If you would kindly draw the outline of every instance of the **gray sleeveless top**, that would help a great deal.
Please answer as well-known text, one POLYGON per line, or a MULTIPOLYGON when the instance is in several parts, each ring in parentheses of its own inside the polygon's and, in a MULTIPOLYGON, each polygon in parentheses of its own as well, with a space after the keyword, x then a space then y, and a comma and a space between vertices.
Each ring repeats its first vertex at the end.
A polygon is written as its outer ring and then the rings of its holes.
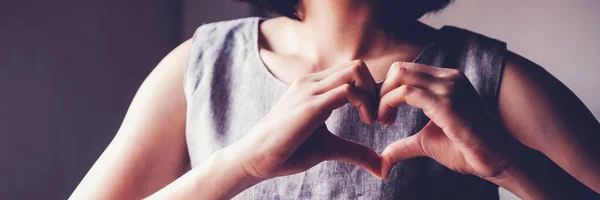
MULTIPOLYGON (((229 21, 206 24, 199 27, 195 33, 184 77, 184 89, 187 101, 187 118, 186 135, 187 145, 192 167, 200 164, 215 151, 229 145, 244 136, 263 117, 285 92, 288 85, 273 76, 260 59, 258 52, 258 27, 263 19, 254 17, 229 21)), ((401 162, 394 167, 388 179, 380 180, 369 174, 366 170, 343 162, 329 161, 319 164, 305 172, 289 176, 275 178, 260 183, 239 194, 235 199, 498 199, 497 186, 475 176, 458 174, 429 158, 416 158, 401 162)), ((439 30, 437 39, 421 53, 416 62, 432 66, 452 68, 456 68, 464 72, 484 100, 492 110, 496 110, 499 86, 506 47, 505 43, 458 28, 446 26, 439 30)), ((418 132, 429 120, 420 110, 404 105, 400 106, 396 123, 387 128, 377 124, 370 126, 362 123, 356 110, 350 105, 345 105, 332 113, 326 124, 332 133, 368 146, 380 154, 388 144, 418 132)))

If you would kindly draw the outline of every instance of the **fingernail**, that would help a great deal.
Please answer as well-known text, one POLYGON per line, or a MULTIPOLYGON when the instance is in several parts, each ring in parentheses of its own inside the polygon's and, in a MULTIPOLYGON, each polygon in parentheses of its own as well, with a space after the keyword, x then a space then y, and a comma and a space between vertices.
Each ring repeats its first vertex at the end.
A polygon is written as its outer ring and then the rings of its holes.
POLYGON ((393 122, 389 119, 385 122, 387 125, 387 127, 392 126, 393 122))
POLYGON ((392 121, 392 117, 393 117, 391 113, 389 113, 386 117, 384 121, 384 123, 388 125, 388 126, 392 124, 391 119, 392 121))
POLYGON ((390 125, 390 124, 383 122, 382 121, 382 125, 385 127, 389 127, 390 125))
POLYGON ((395 68, 399 66, 399 63, 398 62, 394 62, 390 67, 388 70, 387 74, 386 75, 386 79, 388 75, 394 68, 395 68))
POLYGON ((378 116, 378 118, 377 118, 380 123, 383 124, 384 124, 385 120, 385 116, 378 116))

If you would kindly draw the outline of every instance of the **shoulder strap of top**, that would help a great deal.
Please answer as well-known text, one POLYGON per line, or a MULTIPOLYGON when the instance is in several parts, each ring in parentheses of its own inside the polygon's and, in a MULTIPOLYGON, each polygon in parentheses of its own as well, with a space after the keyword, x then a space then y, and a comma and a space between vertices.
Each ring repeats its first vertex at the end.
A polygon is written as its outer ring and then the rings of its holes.
POLYGON ((222 80, 227 80, 230 75, 231 70, 229 66, 234 66, 245 60, 251 52, 254 45, 252 45, 254 31, 259 18, 253 17, 212 23, 201 25, 195 32, 192 38, 192 43, 184 73, 184 91, 186 99, 190 100, 190 98, 202 81, 220 82, 222 80))
POLYGON ((458 69, 465 74, 489 108, 497 113, 498 95, 504 64, 504 57, 506 53, 506 43, 471 31, 451 26, 444 26, 439 31, 439 36, 437 41, 433 43, 426 55, 423 55, 419 62, 433 66, 458 69))

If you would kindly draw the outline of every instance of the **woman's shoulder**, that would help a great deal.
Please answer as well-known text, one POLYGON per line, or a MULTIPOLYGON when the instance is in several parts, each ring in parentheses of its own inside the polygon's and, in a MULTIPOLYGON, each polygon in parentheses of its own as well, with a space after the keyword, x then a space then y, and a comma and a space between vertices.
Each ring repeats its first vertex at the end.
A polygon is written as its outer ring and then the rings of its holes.
POLYGON ((471 42, 476 41, 489 43, 504 44, 505 44, 505 42, 499 39, 480 33, 476 31, 460 27, 448 25, 446 25, 439 28, 439 32, 443 39, 451 39, 455 40, 459 39, 466 40, 471 40, 471 42))
POLYGON ((212 44, 219 44, 236 41, 237 40, 250 40, 254 31, 258 23, 261 18, 257 17, 246 17, 248 18, 243 18, 231 20, 208 23, 201 25, 196 29, 192 38, 192 46, 200 45, 204 46, 212 44))
POLYGON ((239 19, 209 23, 199 26, 190 40, 189 59, 189 64, 196 65, 199 63, 216 62, 226 60, 231 60, 237 57, 246 57, 248 53, 251 53, 253 48, 255 48, 257 29, 258 24, 261 18, 257 17, 248 17, 239 19))
POLYGON ((482 61, 486 61, 487 56, 483 56, 473 57, 473 55, 489 55, 503 59, 506 54, 507 46, 506 42, 487 35, 482 34, 478 32, 459 27, 446 25, 440 28, 438 32, 437 44, 448 52, 461 53, 462 58, 481 59, 482 61))
POLYGON ((258 24, 262 18, 258 17, 249 17, 232 20, 215 22, 204 24, 198 27, 190 41, 187 62, 185 69, 185 90, 187 95, 191 94, 198 86, 203 77, 209 77, 216 73, 223 73, 231 71, 236 67, 240 67, 255 51, 257 38, 258 24))

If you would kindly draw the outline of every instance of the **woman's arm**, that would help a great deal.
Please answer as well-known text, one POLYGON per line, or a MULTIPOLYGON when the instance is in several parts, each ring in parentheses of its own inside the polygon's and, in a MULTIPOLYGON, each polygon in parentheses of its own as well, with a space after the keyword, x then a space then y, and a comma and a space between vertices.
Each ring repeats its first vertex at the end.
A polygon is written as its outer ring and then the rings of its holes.
POLYGON ((146 199, 230 199, 246 189, 262 181, 261 179, 253 177, 240 167, 239 159, 226 150, 226 148, 216 152, 212 155, 199 166, 194 168, 164 188, 146 199))
POLYGON ((122 124, 115 137, 72 194, 71 199, 138 199, 148 196, 171 182, 186 172, 189 164, 184 132, 185 128, 186 104, 183 92, 183 70, 190 45, 189 41, 179 46, 163 59, 143 83, 134 98, 130 106, 122 124))
POLYGON ((216 152, 208 159, 177 180, 150 197, 150 199, 228 199, 233 197, 244 190, 261 181, 280 176, 290 175, 304 171, 325 160, 338 160, 354 164, 369 170, 373 175, 381 176, 381 160, 378 154, 366 146, 344 139, 340 138, 328 131, 324 123, 332 111, 344 105, 348 102, 357 108, 364 123, 375 123, 372 114, 376 99, 375 82, 367 68, 364 62, 355 61, 317 73, 305 75, 295 81, 282 97, 254 128, 232 144, 216 152))
MULTIPOLYGON (((430 119, 429 123, 416 134, 399 140, 389 145, 382 153, 384 178, 395 163, 411 158, 425 156, 432 158, 449 168, 457 172, 475 175, 495 183, 526 199, 588 199, 596 194, 584 187, 578 186, 576 181, 570 180, 560 173, 544 174, 539 172, 554 167, 541 159, 529 156, 531 151, 512 136, 483 102, 470 82, 463 73, 455 69, 440 68, 413 63, 395 63, 391 68, 380 90, 381 100, 379 106, 378 121, 387 125, 394 122, 398 106, 405 103, 411 106, 421 109, 430 119)), ((586 148, 582 157, 578 155, 555 155, 566 161, 574 157, 574 163, 585 160, 590 153, 591 147, 586 148)), ((593 180, 598 178, 593 172, 589 176, 595 176, 587 180, 593 180)), ((515 113, 525 112, 517 108, 515 113)), ((581 169, 592 171, 598 168, 581 169)), ((556 122, 562 125, 566 122, 556 122)), ((509 95, 516 95, 510 91, 509 95)), ((560 149, 565 147, 555 147, 560 149)))
MULTIPOLYGON (((593 115, 577 97, 563 84, 539 66, 513 53, 509 52, 500 89, 499 102, 499 112, 504 125, 517 140, 531 148, 541 152, 578 180, 600 194, 600 125, 593 115)), ((568 177, 552 163, 548 162, 542 164, 531 162, 534 166, 529 166, 531 173, 537 173, 539 178, 545 179, 547 189, 558 190, 569 188, 566 192, 585 191, 580 184, 568 177), (544 174, 543 171, 547 171, 551 173, 544 174)))
POLYGON ((363 61, 355 61, 321 72, 307 75, 295 81, 281 99, 255 127, 241 139, 213 154, 199 166, 184 174, 188 162, 185 141, 185 102, 182 83, 183 68, 190 43, 186 42, 176 49, 164 59, 145 81, 134 99, 122 126, 114 140, 88 173, 70 198, 77 199, 140 199, 154 193, 150 198, 155 199, 226 199, 231 198, 251 186, 263 180, 302 172, 325 160, 338 160, 361 166, 377 176, 381 176, 381 160, 378 154, 366 146, 340 138, 328 131, 324 123, 332 111, 349 102, 358 109, 364 123, 374 123, 375 82, 363 61))

